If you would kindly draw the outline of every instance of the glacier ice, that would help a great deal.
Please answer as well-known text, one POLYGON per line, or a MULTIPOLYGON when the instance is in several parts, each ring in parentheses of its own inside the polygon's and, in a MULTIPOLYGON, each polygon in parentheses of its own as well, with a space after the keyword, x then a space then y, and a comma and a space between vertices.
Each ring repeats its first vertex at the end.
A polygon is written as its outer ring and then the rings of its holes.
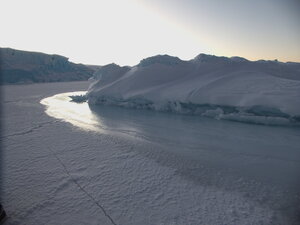
POLYGON ((211 55, 200 54, 191 60, 185 61, 178 58, 166 55, 159 55, 143 59, 138 65, 131 67, 122 67, 115 64, 104 65, 94 76, 94 81, 88 89, 87 96, 89 104, 98 104, 115 105, 133 108, 139 108, 190 114, 237 121, 264 124, 272 124, 279 125, 288 124, 299 125, 300 111, 300 63, 284 63, 276 61, 250 61, 240 57, 219 57, 211 55))

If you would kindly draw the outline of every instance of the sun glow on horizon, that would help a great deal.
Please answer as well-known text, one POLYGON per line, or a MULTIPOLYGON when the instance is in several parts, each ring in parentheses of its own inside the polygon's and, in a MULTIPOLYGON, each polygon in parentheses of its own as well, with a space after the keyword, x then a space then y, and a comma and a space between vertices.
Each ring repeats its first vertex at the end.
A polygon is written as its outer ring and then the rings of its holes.
POLYGON ((159 54, 169 54, 185 60, 193 58, 200 53, 230 56, 241 56, 251 60, 264 59, 277 59, 283 61, 300 61, 300 46, 296 44, 300 37, 300 30, 294 21, 297 17, 294 12, 290 13, 290 6, 282 9, 278 5, 272 6, 269 13, 261 14, 270 5, 261 3, 261 8, 254 12, 250 11, 256 4, 241 3, 231 0, 223 4, 214 0, 210 1, 204 0, 199 1, 191 0, 184 1, 176 0, 172 1, 126 0, 88 0, 84 1, 56 0, 49 1, 29 0, 25 1, 19 0, 0 0, 4 9, 0 15, 1 21, 6 21, 2 25, 2 32, 0 40, 1 47, 9 47, 22 50, 35 51, 67 56, 72 61, 77 63, 94 64, 102 65, 114 62, 121 65, 134 65, 144 58, 159 54), (273 14, 281 11, 283 15, 274 18, 273 14), (235 20, 240 16, 240 21, 235 20), (257 13, 257 19, 253 18, 257 13))

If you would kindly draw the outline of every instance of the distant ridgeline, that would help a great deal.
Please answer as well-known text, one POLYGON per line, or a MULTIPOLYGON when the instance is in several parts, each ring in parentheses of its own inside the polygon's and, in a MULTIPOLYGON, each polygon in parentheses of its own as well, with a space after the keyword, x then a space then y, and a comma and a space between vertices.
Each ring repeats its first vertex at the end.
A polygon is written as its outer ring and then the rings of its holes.
POLYGON ((81 64, 76 64, 68 61, 68 58, 58 55, 50 55, 42 53, 23 51, 13 49, 9 48, 0 48, 0 64, 1 82, 5 84, 6 83, 22 83, 49 82, 72 81, 88 80, 92 76, 94 72, 94 68, 81 64))

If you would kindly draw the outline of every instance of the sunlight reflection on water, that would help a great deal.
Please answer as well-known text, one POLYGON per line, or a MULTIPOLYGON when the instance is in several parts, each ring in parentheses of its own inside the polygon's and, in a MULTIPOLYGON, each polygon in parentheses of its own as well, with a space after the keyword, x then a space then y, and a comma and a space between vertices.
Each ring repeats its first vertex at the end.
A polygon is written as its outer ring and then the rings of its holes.
POLYGON ((206 148, 211 149, 225 149, 232 151, 242 152, 239 146, 243 146, 243 151, 248 150, 251 155, 255 152, 253 149, 267 149, 271 149, 273 157, 277 149, 286 149, 288 144, 290 150, 299 147, 299 128, 285 127, 278 127, 249 124, 218 120, 200 117, 158 112, 149 110, 128 109, 115 106, 95 105, 89 105, 87 102, 81 103, 72 102, 69 96, 76 95, 83 95, 87 92, 69 92, 55 95, 41 100, 41 104, 46 105, 46 113, 50 116, 70 123, 75 126, 88 131, 95 131, 101 133, 106 133, 123 134, 130 137, 139 138, 152 141, 159 143, 171 143, 173 150, 179 146, 185 148, 188 146, 192 149, 206 148))
POLYGON ((158 144, 160 149, 164 151, 201 161, 202 164, 208 164, 217 168, 229 170, 259 179, 263 181, 275 182, 282 184, 290 184, 295 182, 295 178, 298 174, 300 154, 299 150, 300 142, 300 131, 298 127, 286 127, 258 125, 218 120, 188 115, 181 115, 173 113, 165 113, 148 110, 128 109, 115 106, 95 105, 89 105, 87 102, 81 103, 72 102, 69 96, 76 95, 82 95, 87 92, 70 92, 55 95, 41 100, 41 104, 46 105, 46 112, 49 116, 62 120, 87 131, 94 131, 103 134, 115 135, 125 137, 135 141, 142 140, 143 144, 150 143, 158 144), (275 164, 279 161, 282 163, 280 168, 275 164))
POLYGON ((66 121, 77 127, 87 130, 95 131, 103 133, 105 132, 101 127, 101 119, 93 114, 86 102, 80 103, 72 102, 69 96, 76 95, 83 95, 87 92, 82 91, 80 92, 71 92, 59 94, 46 98, 41 100, 41 104, 46 105, 47 107, 46 112, 49 116, 66 121))

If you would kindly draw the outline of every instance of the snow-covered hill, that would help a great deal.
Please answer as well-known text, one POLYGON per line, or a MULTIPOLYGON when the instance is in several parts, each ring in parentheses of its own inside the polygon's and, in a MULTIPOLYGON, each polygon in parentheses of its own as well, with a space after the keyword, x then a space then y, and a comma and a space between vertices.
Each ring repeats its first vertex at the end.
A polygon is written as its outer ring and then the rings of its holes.
POLYGON ((0 48, 0 62, 1 82, 6 83, 12 84, 19 83, 39 83, 50 82, 73 81, 87 80, 93 75, 94 69, 98 66, 88 66, 81 64, 76 64, 69 61, 66 57, 58 55, 51 55, 43 53, 36 52, 24 51, 8 48, 0 48))
POLYGON ((144 59, 137 65, 133 67, 122 67, 112 64, 103 67, 95 74, 95 80, 88 90, 88 99, 90 104, 108 104, 128 107, 149 109, 201 115, 221 119, 268 124, 300 124, 300 63, 284 63, 276 61, 249 61, 240 57, 230 58, 201 54, 188 61, 183 61, 176 57, 165 55, 159 55, 144 59))

